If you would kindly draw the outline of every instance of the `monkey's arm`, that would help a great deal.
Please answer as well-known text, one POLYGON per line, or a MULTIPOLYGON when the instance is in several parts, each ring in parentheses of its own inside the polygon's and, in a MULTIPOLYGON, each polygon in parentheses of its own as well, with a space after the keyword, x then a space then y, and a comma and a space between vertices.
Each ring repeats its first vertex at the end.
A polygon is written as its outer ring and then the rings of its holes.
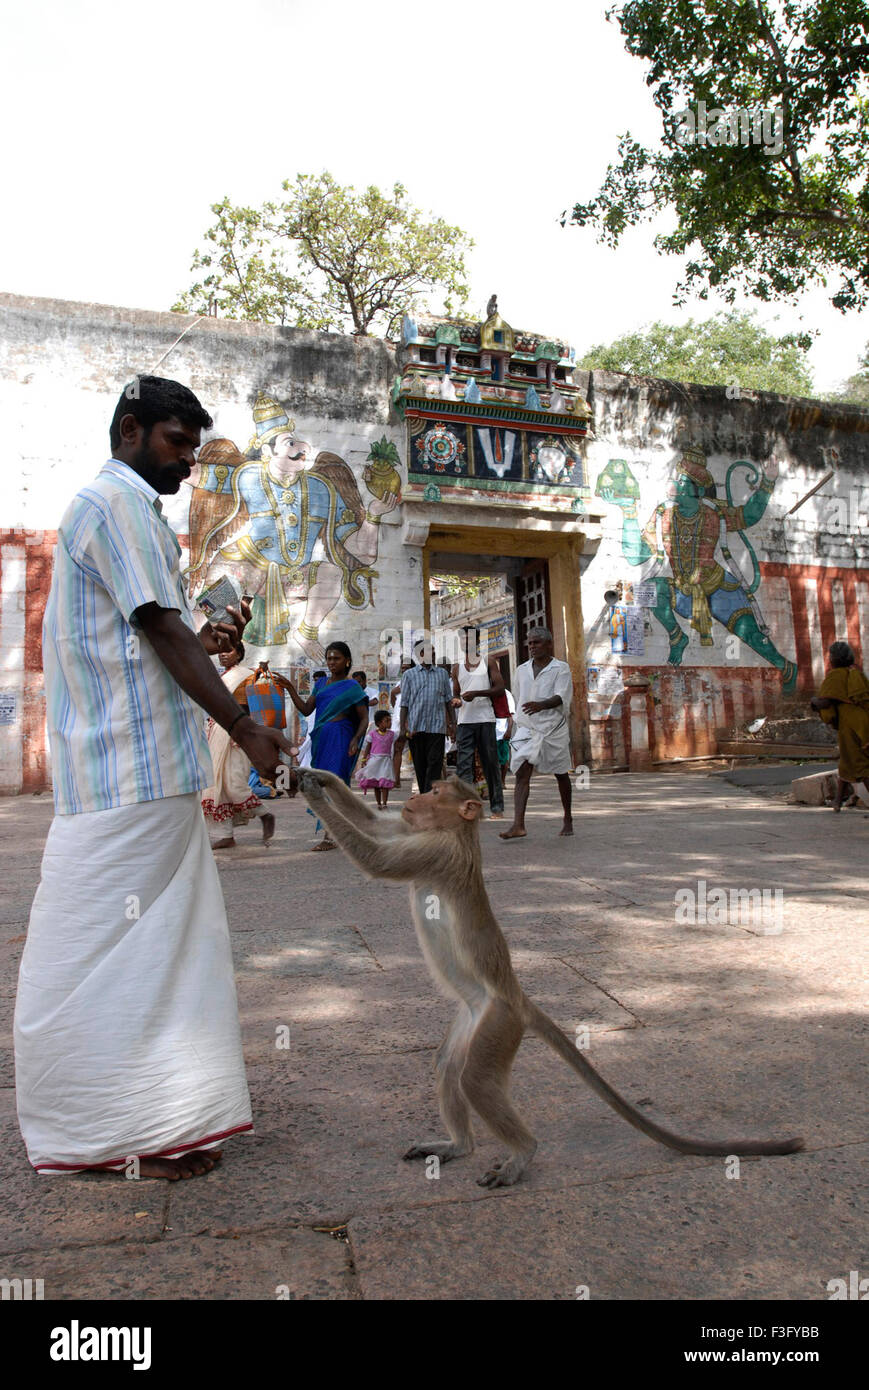
POLYGON ((402 882, 425 878, 435 885, 445 863, 449 862, 450 850, 449 837, 436 831, 408 833, 403 825, 378 825, 382 839, 360 829, 304 775, 300 780, 300 789, 317 815, 326 825, 331 835, 353 862, 369 876, 402 882))
MULTIPOLYGON (((330 802, 341 808, 345 815, 355 823, 376 823, 379 830, 383 823, 382 818, 377 817, 364 800, 354 795, 344 782, 334 774, 325 770, 310 768, 305 770, 306 777, 317 783, 321 793, 325 792, 330 802)), ((318 816, 327 797, 323 797, 322 801, 318 800, 316 808, 318 816)), ((303 793, 310 802, 316 797, 316 791, 312 795, 303 789, 303 793)))

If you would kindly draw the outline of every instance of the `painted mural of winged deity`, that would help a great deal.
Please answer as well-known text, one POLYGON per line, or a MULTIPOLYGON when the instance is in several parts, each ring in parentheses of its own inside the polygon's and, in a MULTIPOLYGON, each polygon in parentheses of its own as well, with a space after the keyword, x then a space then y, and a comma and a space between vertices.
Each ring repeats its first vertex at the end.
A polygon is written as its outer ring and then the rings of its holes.
POLYGON ((372 603, 380 519, 399 503, 398 451, 385 439, 371 447, 371 465, 362 472, 369 495, 366 506, 351 468, 337 454, 316 450, 296 434, 294 421, 278 401, 260 391, 253 411, 254 433, 244 455, 230 439, 214 439, 203 445, 190 480, 188 593, 193 597, 222 573, 230 574, 245 593, 253 595, 252 620, 245 633, 247 643, 260 647, 284 646, 291 637, 315 663, 324 660, 319 628, 341 598, 354 610, 372 603), (303 610, 293 627, 294 608, 303 610))

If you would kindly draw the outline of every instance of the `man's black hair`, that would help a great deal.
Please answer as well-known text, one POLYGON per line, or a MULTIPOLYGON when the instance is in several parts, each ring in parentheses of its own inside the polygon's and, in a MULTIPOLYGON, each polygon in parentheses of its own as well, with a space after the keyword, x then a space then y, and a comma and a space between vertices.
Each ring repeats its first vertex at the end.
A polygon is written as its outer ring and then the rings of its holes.
POLYGON ((313 672, 312 680, 313 679, 323 678, 328 676, 328 671, 323 669, 318 669, 313 672))
POLYGON ((113 451, 121 444, 120 422, 124 415, 130 414, 145 427, 146 440, 154 424, 176 417, 188 428, 210 429, 214 422, 191 390, 176 381, 142 374, 135 378, 121 393, 110 426, 110 445, 113 451))
POLYGON ((365 672, 361 670, 356 671, 352 672, 352 679, 362 678, 363 683, 367 683, 367 677, 365 672))
POLYGON ((846 641, 836 641, 828 648, 831 665, 835 668, 846 668, 855 664, 856 658, 852 647, 846 641))

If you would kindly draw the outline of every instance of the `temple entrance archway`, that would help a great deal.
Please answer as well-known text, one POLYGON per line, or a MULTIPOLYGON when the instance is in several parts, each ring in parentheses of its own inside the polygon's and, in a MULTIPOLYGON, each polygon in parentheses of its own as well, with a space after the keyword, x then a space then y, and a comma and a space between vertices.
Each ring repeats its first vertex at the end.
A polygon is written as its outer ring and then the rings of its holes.
POLYGON ((575 764, 589 761, 584 642, 579 578, 584 535, 578 530, 528 529, 515 526, 457 525, 451 519, 449 525, 432 520, 422 549, 422 569, 425 628, 432 629, 430 583, 433 573, 464 573, 472 575, 504 574, 513 597, 514 641, 515 665, 528 659, 527 632, 536 625, 547 625, 553 633, 555 655, 569 664, 573 679, 573 700, 570 719, 571 743, 575 764))

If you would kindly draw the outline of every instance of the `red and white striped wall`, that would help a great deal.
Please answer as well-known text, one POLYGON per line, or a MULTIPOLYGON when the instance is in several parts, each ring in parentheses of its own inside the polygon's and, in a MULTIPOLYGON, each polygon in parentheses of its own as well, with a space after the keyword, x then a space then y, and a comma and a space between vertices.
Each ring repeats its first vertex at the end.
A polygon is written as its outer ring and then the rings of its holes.
MULTIPOLYGON (((646 704, 647 744, 652 760, 706 755, 717 751, 717 729, 736 727, 755 718, 786 713, 780 672, 766 663, 749 665, 736 663, 711 666, 632 665, 630 669, 651 678, 646 704)), ((798 662, 798 691, 804 698, 819 686, 826 672, 828 646, 836 640, 847 640, 854 649, 860 666, 869 650, 869 571, 818 565, 762 563, 762 606, 770 621, 771 636, 781 653, 798 662)), ((594 766, 629 766, 633 743, 627 695, 614 700, 607 717, 590 722, 591 749, 594 766)))
POLYGON ((50 787, 50 771, 48 762, 41 643, 42 620, 50 586, 54 547, 56 543, 56 531, 15 529, 0 531, 0 694, 13 697, 16 714, 12 723, 0 725, 0 793, 44 791, 50 787))

